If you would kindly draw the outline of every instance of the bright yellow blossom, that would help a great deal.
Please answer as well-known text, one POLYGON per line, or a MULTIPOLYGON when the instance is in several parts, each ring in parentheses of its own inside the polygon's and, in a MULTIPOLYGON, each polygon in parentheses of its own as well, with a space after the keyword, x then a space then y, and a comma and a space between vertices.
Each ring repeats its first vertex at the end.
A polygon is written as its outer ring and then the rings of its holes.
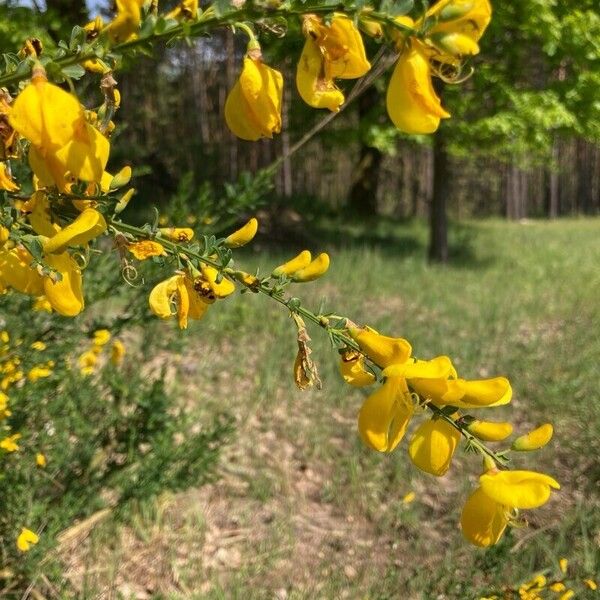
POLYGON ((238 80, 228 95, 225 105, 225 120, 230 130, 238 137, 245 140, 255 141, 263 137, 272 138, 273 134, 281 132, 281 112, 283 88, 283 78, 280 72, 264 64, 259 52, 255 58, 251 51, 244 59, 243 69, 238 80))
POLYGON ((351 350, 344 353, 341 357, 339 365, 341 374, 345 382, 356 387, 363 387, 373 384, 376 380, 375 375, 371 372, 366 370, 364 366, 364 356, 357 352, 351 350))
POLYGON ((37 365, 39 366, 35 366, 28 372, 27 377, 29 381, 34 382, 39 379, 48 377, 52 374, 53 370, 50 366, 37 365))
POLYGON ((21 532, 17 538, 16 544, 19 551, 26 552, 30 550, 32 545, 37 544, 39 540, 39 536, 34 532, 26 528, 22 528, 21 532))
POLYGON ((93 373, 98 360, 97 355, 93 350, 88 350, 80 355, 78 359, 78 364, 80 369, 80 373, 85 376, 89 375, 93 373))
POLYGON ((111 351, 111 357, 110 359, 112 364, 116 366, 120 365, 126 352, 124 344, 119 340, 115 340, 112 346, 111 351))
POLYGON ((461 434, 458 429, 443 419, 430 419, 419 426, 412 438, 409 445, 409 455, 413 463, 421 470, 435 476, 443 476, 448 470, 454 453, 461 439, 461 434))
POLYGON ((589 578, 583 580, 583 582, 589 590, 596 591, 598 588, 598 584, 593 580, 589 578))
POLYGON ((449 113, 442 107, 441 102, 434 89, 431 79, 431 68, 426 50, 420 41, 412 40, 400 57, 394 69, 387 91, 386 105, 389 116, 396 127, 402 131, 412 134, 425 134, 434 132, 438 127, 441 119, 450 117, 449 113))
POLYGON ((550 497, 551 489, 560 489, 560 485, 551 477, 540 473, 529 471, 489 471, 480 476, 480 485, 485 494, 500 504, 513 508, 527 509, 536 508, 546 503, 550 497))
POLYGON ((42 468, 46 467, 47 463, 47 459, 43 453, 37 453, 36 456, 36 464, 37 466, 42 468))
POLYGON ((52 268, 61 274, 61 281, 54 281, 50 276, 44 277, 43 284, 43 288, 44 294, 55 311, 64 316, 75 316, 83 310, 84 306, 84 301, 82 287, 82 278, 81 271, 75 260, 67 253, 46 256, 45 260, 52 268))
POLYGON ((42 341, 38 340, 38 341, 33 342, 30 347, 35 350, 40 351, 42 351, 46 349, 46 344, 42 341))
POLYGON ((183 228, 170 227, 166 228, 159 228, 159 232, 161 236, 167 239, 178 242, 188 242, 192 240, 194 236, 194 231, 190 228, 183 228))
POLYGON ((196 20, 198 13, 198 0, 182 0, 175 8, 165 15, 168 19, 169 18, 180 20, 196 20))
POLYGON ((568 565, 568 559, 564 558, 561 558, 559 561, 559 567, 562 573, 565 574, 567 573, 568 565))
POLYGON ((202 274, 216 298, 225 298, 235 291, 235 285, 230 280, 225 277, 221 277, 219 282, 219 271, 215 268, 209 265, 203 265, 201 268, 202 274))
POLYGON ((111 338, 111 334, 109 330, 105 329, 99 329, 94 332, 93 337, 93 344, 97 346, 104 346, 109 342, 111 338))
POLYGON ((4 438, 0 442, 0 448, 8 452, 14 452, 19 450, 19 447, 17 441, 21 438, 21 434, 17 433, 4 438))
POLYGON ((509 514, 508 509, 487 496, 481 488, 477 488, 468 498, 463 509, 461 517, 461 526, 463 534, 469 542, 477 546, 486 547, 497 544, 509 522, 509 514))
POLYGON ((69 246, 83 246, 106 231, 107 227, 106 221, 101 213, 92 208, 86 208, 68 225, 62 229, 52 237, 44 242, 43 246, 45 254, 56 254, 64 252, 69 246))
POLYGON ((141 12, 140 10, 143 5, 144 0, 115 0, 117 11, 117 15, 104 29, 108 34, 114 43, 121 43, 127 41, 133 37, 139 29, 141 20, 141 12))
POLYGON ((359 345, 362 352, 376 364, 380 367, 384 368, 393 364, 404 363, 408 361, 412 352, 412 348, 408 341, 402 338, 393 338, 381 335, 369 327, 364 328, 350 328, 349 332, 352 337, 359 345))

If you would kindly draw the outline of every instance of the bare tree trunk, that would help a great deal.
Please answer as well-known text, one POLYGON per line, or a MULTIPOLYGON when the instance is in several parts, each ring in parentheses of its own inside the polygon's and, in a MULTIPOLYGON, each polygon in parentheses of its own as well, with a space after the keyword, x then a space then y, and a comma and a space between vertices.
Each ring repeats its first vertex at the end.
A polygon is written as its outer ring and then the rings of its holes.
POLYGON ((549 207, 548 214, 549 218, 554 219, 558 217, 559 211, 559 149, 557 140, 554 140, 552 150, 552 162, 550 174, 549 197, 549 207))
MULTIPOLYGON (((379 174, 383 156, 380 150, 367 144, 361 139, 360 157, 349 195, 349 209, 358 215, 365 216, 376 216, 378 208, 377 198, 379 174)), ((359 97, 358 104, 359 122, 363 122, 369 114, 379 103, 380 96, 375 87, 371 87, 359 97)))
POLYGON ((430 262, 447 263, 449 258, 448 245, 447 200, 448 189, 447 185, 450 178, 449 165, 449 159, 442 130, 438 130, 433 139, 433 187, 430 208, 430 230, 429 251, 428 255, 430 262))

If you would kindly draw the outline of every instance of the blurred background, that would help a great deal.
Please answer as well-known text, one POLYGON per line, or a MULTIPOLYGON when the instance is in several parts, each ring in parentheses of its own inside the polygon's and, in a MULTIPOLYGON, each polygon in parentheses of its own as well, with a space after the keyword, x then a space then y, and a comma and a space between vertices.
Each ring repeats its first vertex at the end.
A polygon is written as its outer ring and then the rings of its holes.
MULTIPOLYGON (((297 291, 312 307, 332 310, 411 341, 419 358, 448 353, 466 378, 508 375, 516 392, 511 408, 494 411, 493 419, 510 419, 520 432, 552 420, 556 433, 551 445, 521 465, 553 474, 564 488, 549 505, 529 516, 530 529, 510 531, 497 547, 484 551, 466 546, 458 528, 461 507, 480 467, 472 456, 457 454, 451 473, 439 481, 415 471, 402 448, 387 457, 362 449, 354 425, 362 393, 342 386, 328 343, 314 331, 315 353, 326 389, 301 392, 293 388, 294 333, 286 315, 260 297, 232 297, 182 333, 151 318, 122 327, 130 354, 126 368, 160 378, 180 409, 203 431, 223 412, 233 421, 211 483, 191 476, 176 491, 156 493, 113 519, 103 516, 77 531, 59 547, 60 580, 82 597, 165 598, 444 598, 520 597, 517 588, 538 573, 560 580, 559 558, 567 558, 578 597, 597 597, 580 583, 600 570, 600 508, 598 463, 600 316, 600 21, 596 1, 529 0, 494 3, 494 15, 468 81, 440 90, 451 116, 432 137, 406 136, 396 131, 385 113, 386 74, 292 155, 287 154, 325 115, 303 105, 294 89, 295 62, 301 51, 301 34, 280 38, 274 30, 261 35, 266 61, 285 74, 283 132, 274 139, 250 143, 236 139, 226 128, 222 114, 226 95, 238 76, 245 47, 231 32, 155 50, 154 57, 139 57, 117 76, 122 96, 110 165, 132 164, 138 193, 125 217, 142 222, 155 204, 166 222, 217 234, 258 213, 262 233, 240 259, 247 271, 259 265, 265 272, 305 247, 331 253, 332 267, 324 280, 297 291)), ((0 52, 15 52, 33 31, 49 47, 96 13, 110 14, 110 5, 72 0, 5 2, 0 8, 0 52)), ((146 288, 123 291, 117 301, 89 308, 84 326, 109 326, 123 311, 144 310, 146 288)), ((89 275, 90 289, 107 290, 111 267, 104 264, 89 275)), ((99 97, 96 81, 80 91, 92 106, 99 97)), ((158 270, 145 272, 146 283, 159 279, 158 270)), ((367 53, 373 57, 379 46, 369 39, 367 53)))

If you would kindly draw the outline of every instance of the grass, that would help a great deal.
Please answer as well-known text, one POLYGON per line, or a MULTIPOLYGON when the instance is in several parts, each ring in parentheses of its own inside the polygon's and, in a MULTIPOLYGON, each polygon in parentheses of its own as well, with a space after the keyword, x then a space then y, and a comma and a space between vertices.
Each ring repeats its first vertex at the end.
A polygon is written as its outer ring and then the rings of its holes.
MULTIPOLYGON (((457 528, 461 506, 479 471, 479 459, 458 453, 450 473, 440 480, 420 473, 410 464, 404 445, 388 457, 364 450, 357 439, 355 418, 364 394, 341 384, 332 350, 319 330, 310 333, 325 389, 299 392, 291 380, 296 341, 293 325, 280 307, 259 296, 237 296, 212 307, 204 321, 177 338, 182 354, 162 357, 177 369, 172 383, 186 409, 197 412, 199 428, 218 411, 233 413, 237 426, 234 444, 224 449, 219 483, 159 501, 154 508, 141 510, 135 526, 115 532, 109 524, 98 529, 82 552, 88 567, 102 557, 103 568, 84 578, 88 589, 115 591, 126 597, 189 598, 374 598, 474 598, 515 585, 542 571, 557 578, 559 557, 570 559, 569 576, 577 580, 599 573, 600 509, 597 439, 600 423, 598 390, 600 345, 600 220, 515 223, 488 221, 454 225, 451 233, 452 265, 445 267, 428 266, 423 259, 427 232, 421 223, 399 224, 383 220, 361 225, 322 221, 309 226, 311 250, 328 249, 333 265, 323 281, 297 286, 297 293, 310 307, 334 310, 389 334, 407 337, 420 358, 449 354, 463 377, 476 378, 504 374, 510 378, 515 392, 512 406, 485 413, 493 419, 510 419, 521 432, 548 420, 556 425, 552 445, 533 455, 515 457, 515 465, 554 474, 564 487, 545 508, 528 513, 530 528, 510 531, 498 546, 485 551, 467 546, 457 528), (411 504, 401 500, 411 491, 417 496, 411 504)), ((301 248, 261 248, 260 241, 239 259, 247 267, 261 265, 268 270, 301 248)), ((168 324, 159 324, 161 336, 171 330, 168 324)))

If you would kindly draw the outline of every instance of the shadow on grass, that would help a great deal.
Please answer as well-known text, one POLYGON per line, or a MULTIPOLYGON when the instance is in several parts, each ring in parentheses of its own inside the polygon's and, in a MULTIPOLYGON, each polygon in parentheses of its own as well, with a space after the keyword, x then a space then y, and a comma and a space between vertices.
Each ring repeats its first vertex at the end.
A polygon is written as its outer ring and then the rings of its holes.
MULTIPOLYGON (((375 249, 391 259, 413 259, 427 261, 428 231, 426 222, 416 219, 406 219, 402 220, 385 217, 379 217, 371 219, 344 219, 337 217, 322 217, 311 220, 304 220, 283 225, 279 222, 276 232, 267 229, 259 239, 262 244, 289 254, 296 252, 301 248, 308 248, 317 252, 324 249, 349 248, 359 249, 364 248, 375 249)), ((473 223, 449 223, 449 248, 450 260, 448 267, 458 269, 486 269, 494 262, 494 253, 483 255, 477 248, 477 241, 483 233, 481 227, 473 223)))

